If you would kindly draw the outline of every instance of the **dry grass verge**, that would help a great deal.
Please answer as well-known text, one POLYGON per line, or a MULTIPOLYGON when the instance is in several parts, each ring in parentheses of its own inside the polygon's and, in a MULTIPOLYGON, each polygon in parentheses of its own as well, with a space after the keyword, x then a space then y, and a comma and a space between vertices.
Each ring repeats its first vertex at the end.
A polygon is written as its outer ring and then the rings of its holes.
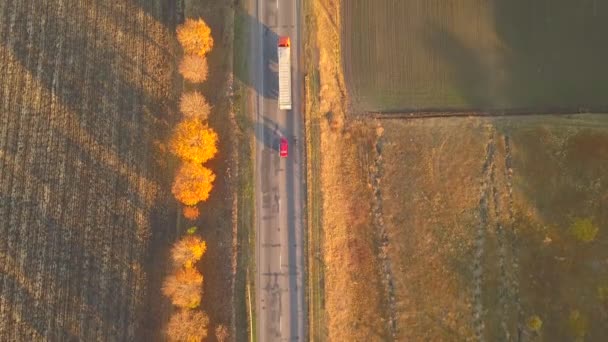
POLYGON ((311 337, 320 340, 347 341, 386 340, 388 336, 384 310, 383 287, 377 272, 377 237, 372 227, 371 209, 373 197, 368 177, 369 168, 374 159, 373 153, 369 154, 376 137, 374 129, 363 123, 355 123, 345 126, 344 89, 340 68, 339 1, 331 0, 313 1, 312 14, 316 23, 313 40, 317 47, 318 55, 307 55, 318 62, 318 70, 313 66, 309 66, 307 84, 307 128, 308 158, 321 168, 311 170, 309 189, 309 221, 311 225, 311 249, 321 241, 321 256, 314 252, 310 258, 321 258, 322 262, 311 262, 311 281, 322 280, 323 286, 318 293, 312 292, 311 337), (321 239, 314 239, 316 232, 314 224, 322 224, 321 239), (315 187, 315 176, 319 177, 319 186, 315 187), (323 268, 322 272, 315 272, 315 267, 323 268), (319 317, 325 318, 322 322, 319 317))

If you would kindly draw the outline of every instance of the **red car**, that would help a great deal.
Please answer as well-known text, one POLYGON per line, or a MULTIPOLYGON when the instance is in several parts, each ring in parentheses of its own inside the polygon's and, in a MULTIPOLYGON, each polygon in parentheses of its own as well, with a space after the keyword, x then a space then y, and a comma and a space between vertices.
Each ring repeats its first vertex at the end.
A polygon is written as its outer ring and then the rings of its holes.
POLYGON ((280 141, 280 157, 282 157, 284 158, 288 156, 288 140, 284 137, 282 137, 280 141))

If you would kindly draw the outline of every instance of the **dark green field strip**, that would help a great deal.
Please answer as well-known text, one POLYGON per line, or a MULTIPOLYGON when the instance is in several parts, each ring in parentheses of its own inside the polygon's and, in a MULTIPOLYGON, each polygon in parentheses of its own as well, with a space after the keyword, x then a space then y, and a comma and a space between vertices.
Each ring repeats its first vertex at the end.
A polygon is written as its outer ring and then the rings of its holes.
POLYGON ((396 1, 382 0, 372 2, 363 0, 345 0, 342 5, 343 29, 343 62, 345 75, 355 111, 374 111, 461 110, 492 111, 525 108, 539 112, 547 112, 546 107, 557 107, 575 113, 582 107, 597 112, 607 106, 608 77, 608 46, 602 42, 608 29, 608 3, 600 1, 542 0, 531 3, 525 0, 505 1, 466 0, 458 3, 417 0, 396 1))

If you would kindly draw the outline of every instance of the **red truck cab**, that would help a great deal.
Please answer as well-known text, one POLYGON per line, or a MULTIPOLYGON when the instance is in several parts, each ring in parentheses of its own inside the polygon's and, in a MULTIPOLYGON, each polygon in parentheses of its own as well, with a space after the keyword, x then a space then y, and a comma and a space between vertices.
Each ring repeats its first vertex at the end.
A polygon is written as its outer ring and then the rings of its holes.
POLYGON ((286 36, 280 36, 278 42, 278 47, 290 47, 290 38, 286 36))

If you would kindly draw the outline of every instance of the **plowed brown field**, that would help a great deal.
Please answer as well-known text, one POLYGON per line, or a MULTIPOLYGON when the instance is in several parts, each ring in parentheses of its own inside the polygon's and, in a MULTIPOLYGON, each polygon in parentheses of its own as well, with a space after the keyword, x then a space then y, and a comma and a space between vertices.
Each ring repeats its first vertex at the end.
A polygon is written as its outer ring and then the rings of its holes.
MULTIPOLYGON (((160 283, 166 274, 165 264, 168 248, 175 237, 176 204, 168 190, 172 175, 166 155, 159 155, 156 142, 163 141, 173 121, 178 118, 172 110, 181 85, 174 77, 176 45, 173 30, 181 12, 175 1, 18 0, 0 2, 0 341, 79 340, 85 341, 156 340, 168 317, 169 303, 160 295, 160 283)), ((216 217, 203 222, 214 226, 201 231, 209 241, 208 259, 216 264, 204 267, 217 273, 206 279, 205 289, 210 296, 204 305, 213 323, 230 324, 230 260, 230 206, 224 203, 226 158, 230 153, 223 149, 223 156, 213 164, 218 175, 214 196, 208 206, 216 209, 216 217)), ((221 66, 222 53, 210 57, 214 66, 221 66)), ((222 20, 222 6, 213 7, 218 20, 222 20)), ((221 88, 209 97, 216 106, 221 88)), ((214 77, 220 79, 226 75, 217 70, 214 77)), ((221 26, 215 21, 212 28, 221 32, 221 26)), ((227 128, 218 128, 221 134, 227 133, 227 128)), ((217 39, 220 50, 223 40, 217 39)))

